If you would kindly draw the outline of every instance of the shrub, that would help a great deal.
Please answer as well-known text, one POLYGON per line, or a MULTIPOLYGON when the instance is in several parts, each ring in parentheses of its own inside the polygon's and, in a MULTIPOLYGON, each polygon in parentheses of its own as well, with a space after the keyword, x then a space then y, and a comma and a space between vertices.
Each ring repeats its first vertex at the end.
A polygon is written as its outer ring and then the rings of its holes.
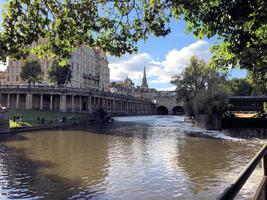
POLYGON ((195 116, 197 116, 203 114, 210 116, 213 115, 221 116, 227 109, 228 101, 228 97, 227 93, 223 90, 217 90, 215 91, 204 91, 197 94, 192 101, 193 107, 193 111, 195 116))

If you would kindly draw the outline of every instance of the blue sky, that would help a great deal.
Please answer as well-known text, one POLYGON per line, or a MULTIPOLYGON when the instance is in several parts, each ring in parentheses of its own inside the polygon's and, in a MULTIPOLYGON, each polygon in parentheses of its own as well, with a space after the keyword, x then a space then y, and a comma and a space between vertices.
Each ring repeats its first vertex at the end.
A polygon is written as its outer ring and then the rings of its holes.
MULTIPOLYGON (((186 26, 185 22, 181 21, 172 20, 170 25, 172 33, 165 37, 157 38, 152 36, 151 35, 147 41, 140 41, 138 44, 138 51, 136 54, 120 56, 120 58, 108 56, 111 78, 112 81, 119 81, 125 79, 128 75, 136 85, 140 85, 143 73, 144 66, 146 67, 147 73, 148 83, 150 87, 165 90, 174 89, 174 86, 170 84, 171 77, 181 72, 192 55, 196 55, 208 62, 209 62, 210 56, 209 50, 210 46, 215 40, 211 39, 198 40, 191 34, 185 34, 185 30, 186 26)), ((235 69, 230 72, 231 77, 244 77, 247 73, 243 70, 235 69)), ((0 8, 2 8, 4 1, 0 0, 0 8)), ((6 67, 0 65, 0 69, 2 70, 6 67)))
MULTIPOLYGON (((186 23, 180 19, 180 21, 172 20, 170 26, 172 31, 171 34, 165 37, 157 38, 152 36, 146 41, 141 41, 137 44, 139 49, 137 53, 132 55, 126 55, 119 58, 113 58, 109 57, 111 72, 111 80, 121 80, 128 75, 133 80, 136 85, 140 85, 143 72, 143 67, 146 66, 149 86, 154 88, 167 90, 175 88, 170 82, 171 78, 176 74, 180 73, 185 67, 192 55, 196 55, 208 62, 210 59, 210 54, 209 49, 211 44, 215 42, 215 39, 209 39, 199 40, 191 34, 185 34, 186 23)), ((246 77, 246 70, 235 69, 230 72, 230 77, 246 77)))

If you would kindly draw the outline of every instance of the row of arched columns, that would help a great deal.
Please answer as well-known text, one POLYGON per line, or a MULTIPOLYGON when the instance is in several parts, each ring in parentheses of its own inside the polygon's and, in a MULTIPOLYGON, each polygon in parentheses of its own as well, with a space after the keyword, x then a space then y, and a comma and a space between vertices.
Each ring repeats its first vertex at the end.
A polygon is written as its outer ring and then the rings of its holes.
POLYGON ((129 115, 146 115, 155 113, 155 105, 148 101, 132 98, 120 96, 112 95, 101 95, 101 93, 93 94, 95 93, 80 93, 66 92, 62 93, 54 92, 39 92, 35 91, 17 92, 8 91, 2 92, 0 90, 0 103, 2 107, 21 109, 32 110, 52 110, 66 112, 93 112, 93 111, 101 108, 111 113, 121 113, 129 115))

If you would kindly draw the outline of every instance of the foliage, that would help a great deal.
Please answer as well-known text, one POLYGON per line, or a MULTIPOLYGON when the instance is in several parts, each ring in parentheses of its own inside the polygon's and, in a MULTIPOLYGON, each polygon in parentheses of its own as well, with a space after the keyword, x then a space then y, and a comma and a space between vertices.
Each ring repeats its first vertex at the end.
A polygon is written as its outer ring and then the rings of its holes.
POLYGON ((49 77, 52 82, 57 84, 58 87, 62 87, 61 86, 70 82, 72 77, 72 73, 71 66, 68 64, 62 66, 60 65, 58 60, 57 60, 55 61, 54 61, 49 71, 49 77))
POLYGON ((214 54, 213 61, 213 66, 227 69, 230 66, 239 66, 253 72, 253 80, 260 80, 265 83, 267 79, 267 72, 266 68, 267 62, 267 1, 259 0, 239 0, 241 1, 231 0, 224 1, 220 0, 195 1, 187 0, 174 0, 173 8, 177 15, 183 14, 188 25, 187 30, 188 32, 192 32, 201 39, 204 36, 210 37, 217 36, 218 40, 211 50, 214 54))
POLYGON ((34 60, 26 60, 24 65, 21 68, 20 76, 23 81, 27 81, 30 87, 31 82, 32 83, 40 82, 42 79, 42 71, 41 66, 39 62, 40 61, 34 60))
POLYGON ((96 122, 100 123, 104 123, 110 121, 111 119, 111 115, 102 108, 98 108, 100 109, 96 109, 92 114, 93 118, 97 121, 96 122))
POLYGON ((211 48, 214 56, 212 60, 214 66, 226 69, 230 66, 239 66, 253 72, 253 79, 266 83, 267 75, 266 69, 267 61, 267 1, 259 0, 229 0, 225 1, 219 0, 194 1, 190 0, 135 0, 123 1, 105 0, 107 1, 89 0, 65 1, 51 0, 46 1, 40 0, 10 0, 4 9, 3 24, 3 30, 0 34, 0 50, 1 60, 5 60, 7 56, 14 58, 24 57, 30 52, 30 48, 34 41, 34 47, 32 51, 36 54, 43 56, 49 51, 58 57, 64 58, 69 57, 73 49, 81 44, 92 46, 98 46, 104 50, 118 56, 127 52, 131 53, 137 50, 136 45, 138 40, 143 39, 147 39, 148 35, 152 33, 157 36, 164 36, 171 32, 168 26, 171 17, 178 19, 183 18, 187 23, 187 32, 192 32, 199 38, 206 36, 210 38, 214 36, 218 38, 217 43, 211 48), (41 38, 45 41, 40 42, 41 38))
POLYGON ((223 85, 225 82, 225 76, 227 76, 223 73, 220 73, 213 69, 208 66, 203 59, 200 59, 196 56, 192 56, 189 63, 181 74, 175 76, 171 82, 177 86, 176 91, 178 96, 178 100, 181 100, 188 101, 196 96, 200 91, 207 90, 214 90, 219 85, 223 85))
POLYGON ((227 93, 224 92, 226 91, 219 89, 211 91, 209 91, 205 90, 197 94, 193 100, 193 111, 195 115, 199 115, 204 114, 209 116, 216 115, 221 116, 227 109, 228 101, 228 97, 227 93))
POLYGON ((187 100, 189 101, 185 101, 183 107, 185 111, 185 115, 190 117, 194 116, 193 103, 191 100, 187 100))
POLYGON ((267 113, 267 102, 264 102, 264 112, 267 113))
POLYGON ((251 83, 245 78, 240 78, 242 79, 234 78, 236 79, 229 80, 227 86, 228 86, 230 91, 233 94, 231 95, 242 96, 250 96, 252 93, 253 87, 252 83, 251 83))
POLYGON ((220 73, 211 68, 202 60, 195 56, 191 56, 190 62, 181 74, 176 76, 171 82, 176 85, 176 89, 177 95, 178 100, 182 100, 184 103, 184 108, 187 115, 192 116, 202 114, 216 114, 220 115, 224 111, 227 104, 226 99, 227 93, 223 86, 226 83, 225 74, 220 73))
POLYGON ((267 80, 266 82, 262 82, 257 80, 254 80, 253 75, 252 73, 249 73, 247 77, 248 82, 252 85, 253 89, 252 91, 252 95, 267 95, 267 80))
POLYGON ((263 83, 258 85, 257 84, 253 84, 252 96, 253 95, 267 95, 267 83, 263 83))
POLYGON ((28 54, 34 41, 33 51, 37 54, 44 56, 48 50, 59 57, 65 58, 70 56, 73 49, 82 44, 90 46, 96 46, 115 55, 119 55, 136 51, 136 44, 138 40, 147 38, 148 34, 153 33, 157 36, 165 35, 169 33, 169 29, 165 25, 169 20, 163 12, 165 5, 160 5, 154 6, 148 1, 143 0, 133 1, 113 1, 83 0, 72 1, 66 0, 62 1, 54 0, 45 1, 41 0, 33 0, 29 1, 21 0, 10 0, 6 6, 4 11, 3 22, 3 31, 0 38, 2 47, 1 58, 8 56, 17 58, 28 54), (41 38, 45 40, 40 42, 41 38))
POLYGON ((177 86, 176 90, 178 96, 178 100, 183 100, 187 101, 194 97, 199 91, 205 88, 205 84, 207 80, 207 76, 205 76, 208 69, 206 63, 202 60, 195 56, 191 57, 190 62, 182 73, 176 76, 171 82, 177 86))

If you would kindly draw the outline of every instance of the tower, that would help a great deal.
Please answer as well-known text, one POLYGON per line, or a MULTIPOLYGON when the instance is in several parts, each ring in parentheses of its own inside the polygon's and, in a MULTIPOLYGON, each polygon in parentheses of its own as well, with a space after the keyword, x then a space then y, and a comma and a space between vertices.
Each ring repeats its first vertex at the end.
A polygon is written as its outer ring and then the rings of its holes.
POLYGON ((143 76, 141 88, 146 88, 147 90, 148 86, 146 75, 146 70, 144 66, 144 71, 143 76))

